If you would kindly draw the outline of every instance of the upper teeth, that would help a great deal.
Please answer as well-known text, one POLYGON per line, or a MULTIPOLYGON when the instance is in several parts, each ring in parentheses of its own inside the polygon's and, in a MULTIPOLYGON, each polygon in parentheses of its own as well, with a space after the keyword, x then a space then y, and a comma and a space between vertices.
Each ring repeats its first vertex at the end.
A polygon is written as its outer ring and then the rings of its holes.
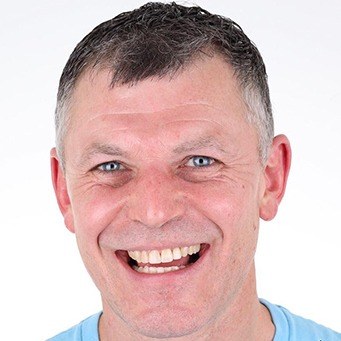
POLYGON ((182 258, 196 253, 200 251, 200 244, 186 247, 177 247, 173 249, 164 249, 160 251, 156 250, 144 251, 128 251, 129 256, 133 259, 139 263, 152 264, 168 263, 182 258))

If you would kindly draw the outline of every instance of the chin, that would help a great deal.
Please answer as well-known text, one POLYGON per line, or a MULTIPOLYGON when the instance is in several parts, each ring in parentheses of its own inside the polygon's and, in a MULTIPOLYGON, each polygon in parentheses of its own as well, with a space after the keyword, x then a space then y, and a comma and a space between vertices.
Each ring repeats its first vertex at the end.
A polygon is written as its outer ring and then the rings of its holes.
POLYGON ((142 318, 142 316, 135 319, 131 326, 136 330, 136 332, 147 337, 163 339, 161 338, 171 338, 180 337, 193 334, 197 332, 207 323, 207 320, 192 310, 184 309, 175 309, 169 308, 160 310, 156 308, 152 312, 148 313, 146 312, 142 318))

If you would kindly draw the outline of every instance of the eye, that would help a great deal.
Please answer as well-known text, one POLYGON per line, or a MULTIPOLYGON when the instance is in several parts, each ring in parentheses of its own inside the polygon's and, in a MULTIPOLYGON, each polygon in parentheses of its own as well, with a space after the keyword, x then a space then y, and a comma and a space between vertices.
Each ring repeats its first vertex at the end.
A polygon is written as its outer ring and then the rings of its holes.
POLYGON ((111 161, 102 164, 97 167, 97 169, 103 172, 113 172, 118 171, 124 169, 124 167, 119 162, 115 161, 111 161))
POLYGON ((200 156, 193 156, 187 161, 186 166, 193 167, 207 167, 215 163, 215 159, 211 158, 212 157, 200 156))

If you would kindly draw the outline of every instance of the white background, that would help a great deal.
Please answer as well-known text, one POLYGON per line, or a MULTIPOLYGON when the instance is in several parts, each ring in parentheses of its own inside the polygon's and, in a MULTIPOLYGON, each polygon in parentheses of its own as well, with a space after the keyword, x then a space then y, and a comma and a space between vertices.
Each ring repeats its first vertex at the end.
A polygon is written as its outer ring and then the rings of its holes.
MULTIPOLYGON (((50 179, 49 152, 54 143, 53 116, 58 80, 67 58, 78 41, 96 25, 122 12, 142 5, 142 1, 23 0, 8 2, 1 0, 0 29, 0 210, 0 256, 1 266, 0 315, 2 340, 42 340, 68 327, 100 309, 99 295, 82 265, 73 235, 65 229, 55 201, 50 179)), ((226 1, 198 0, 198 4, 211 11, 230 17, 241 25, 260 50, 267 65, 277 133, 285 133, 291 139, 293 151, 293 163, 286 196, 274 221, 262 224, 257 258, 259 295, 275 303, 282 304, 294 312, 341 331, 340 297, 341 281, 341 213, 340 204, 341 182, 341 112, 340 66, 341 60, 341 0, 256 1, 252 0, 226 1)))

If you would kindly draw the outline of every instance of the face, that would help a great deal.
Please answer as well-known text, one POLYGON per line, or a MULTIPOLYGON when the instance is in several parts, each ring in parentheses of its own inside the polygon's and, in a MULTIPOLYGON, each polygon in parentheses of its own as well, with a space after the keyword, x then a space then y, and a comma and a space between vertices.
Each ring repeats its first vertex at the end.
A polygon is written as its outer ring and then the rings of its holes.
POLYGON ((215 323, 229 313, 236 304, 254 293, 254 273, 253 262, 257 239, 260 210, 265 206, 266 176, 259 160, 257 131, 245 120, 246 110, 237 83, 229 66, 217 57, 198 61, 173 78, 144 80, 132 86, 117 86, 110 89, 110 74, 105 71, 84 75, 78 83, 73 98, 71 109, 71 125, 65 140, 65 172, 62 173, 55 158, 54 176, 57 195, 68 228, 76 234, 78 245, 86 267, 102 295, 104 313, 102 317, 119 328, 126 328, 140 334, 157 337, 185 335, 215 323))

